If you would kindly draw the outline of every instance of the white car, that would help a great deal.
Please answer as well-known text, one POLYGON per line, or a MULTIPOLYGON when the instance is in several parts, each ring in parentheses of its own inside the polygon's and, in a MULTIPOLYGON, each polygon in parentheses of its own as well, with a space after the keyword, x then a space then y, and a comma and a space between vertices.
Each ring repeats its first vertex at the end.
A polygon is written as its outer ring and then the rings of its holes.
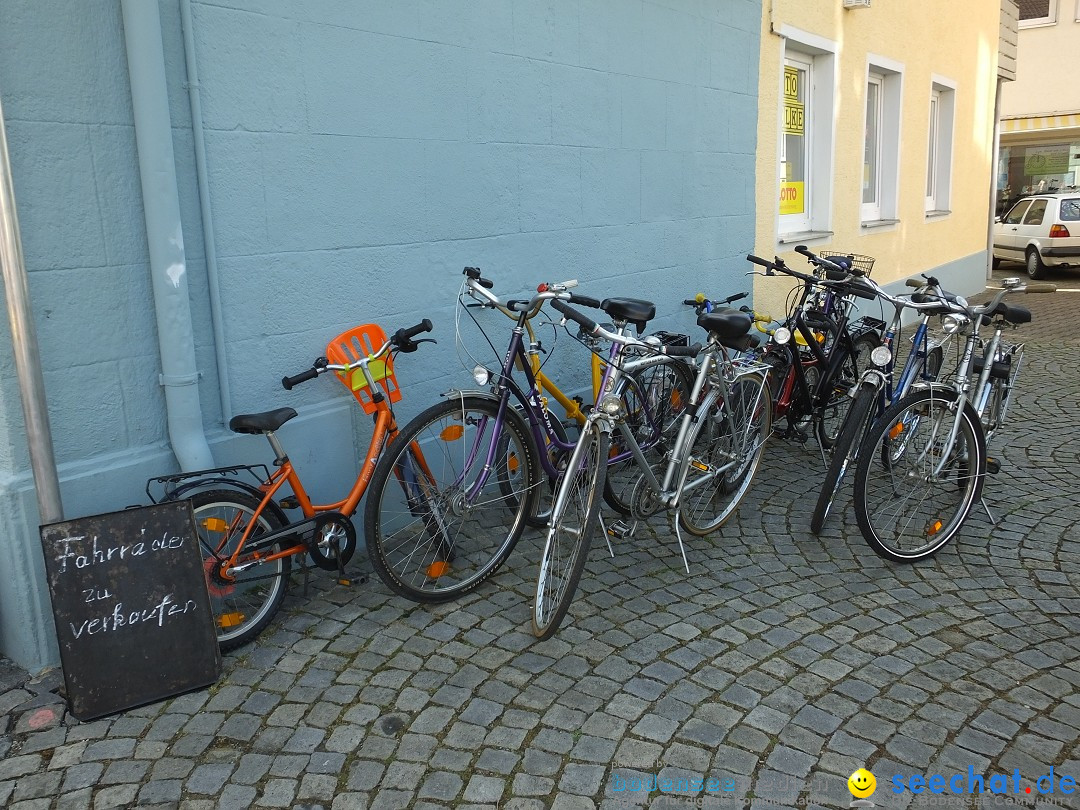
POLYGON ((1066 266, 1080 266, 1080 189, 1064 192, 1033 195, 1018 200, 1003 216, 996 219, 993 234, 993 264, 996 268, 1001 260, 1024 262, 1030 279, 1045 278, 1047 267, 1066 266))

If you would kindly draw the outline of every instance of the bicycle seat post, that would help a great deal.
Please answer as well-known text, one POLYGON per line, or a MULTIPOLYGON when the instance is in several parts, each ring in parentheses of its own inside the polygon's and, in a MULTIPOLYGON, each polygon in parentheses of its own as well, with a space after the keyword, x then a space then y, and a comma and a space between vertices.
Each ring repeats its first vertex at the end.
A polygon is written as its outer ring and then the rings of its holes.
POLYGON ((274 466, 280 467, 288 462, 288 458, 279 439, 273 431, 266 431, 264 434, 275 454, 274 466))

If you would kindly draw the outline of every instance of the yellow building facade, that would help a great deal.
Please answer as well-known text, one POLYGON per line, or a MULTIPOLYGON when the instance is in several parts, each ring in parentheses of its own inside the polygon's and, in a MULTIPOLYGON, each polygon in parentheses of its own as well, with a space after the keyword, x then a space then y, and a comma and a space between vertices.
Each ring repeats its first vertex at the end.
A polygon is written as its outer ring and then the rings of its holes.
MULTIPOLYGON (((924 271, 937 274, 947 288, 966 295, 982 289, 987 273, 987 249, 993 163, 1000 6, 985 0, 910 0, 846 7, 844 0, 765 0, 760 53, 755 252, 763 257, 782 256, 795 270, 809 267, 793 248, 801 243, 818 253, 855 253, 875 258, 872 277, 885 286, 924 271)), ((755 306, 780 313, 792 281, 755 277, 755 306)))

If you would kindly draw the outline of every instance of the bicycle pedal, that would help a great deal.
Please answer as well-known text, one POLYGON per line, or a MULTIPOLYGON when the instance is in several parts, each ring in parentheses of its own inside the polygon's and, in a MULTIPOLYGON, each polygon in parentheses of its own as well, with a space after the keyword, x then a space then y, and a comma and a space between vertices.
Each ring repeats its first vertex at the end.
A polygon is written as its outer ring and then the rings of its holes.
POLYGON ((996 475, 1000 472, 1001 466, 1000 461, 996 458, 988 457, 986 461, 987 471, 990 474, 996 475))
POLYGON ((607 528, 608 535, 616 539, 622 540, 632 537, 636 523, 627 524, 625 521, 618 520, 610 523, 607 528))

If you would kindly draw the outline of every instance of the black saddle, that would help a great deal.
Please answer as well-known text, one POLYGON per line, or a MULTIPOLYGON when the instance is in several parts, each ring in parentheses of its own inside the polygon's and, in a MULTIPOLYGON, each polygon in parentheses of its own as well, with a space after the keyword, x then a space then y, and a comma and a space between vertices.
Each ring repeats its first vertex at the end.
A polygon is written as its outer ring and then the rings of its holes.
POLYGON ((645 300, 625 298, 609 298, 602 301, 600 308, 612 318, 617 321, 624 321, 635 325, 639 333, 643 331, 647 322, 655 317, 655 304, 645 300))
POLYGON ((285 407, 265 412, 250 414, 243 414, 235 416, 229 421, 229 428, 234 432, 245 434, 261 434, 274 431, 278 429, 289 420, 297 416, 297 412, 292 407, 285 407))
POLYGON ((750 315, 733 309, 729 309, 700 314, 697 320, 698 325, 715 335, 720 343, 726 347, 744 351, 749 347, 746 337, 752 325, 753 321, 750 315))

